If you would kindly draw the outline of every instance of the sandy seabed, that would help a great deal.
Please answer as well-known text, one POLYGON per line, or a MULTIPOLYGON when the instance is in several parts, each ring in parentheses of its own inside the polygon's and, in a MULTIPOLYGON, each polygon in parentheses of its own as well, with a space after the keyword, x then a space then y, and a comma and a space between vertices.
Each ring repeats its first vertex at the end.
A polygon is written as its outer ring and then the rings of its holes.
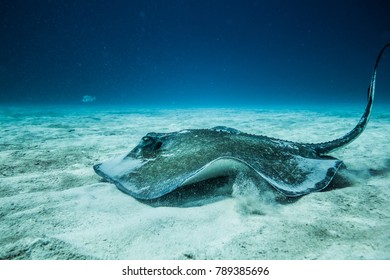
MULTIPOLYGON (((147 132, 166 132, 189 128, 209 128, 219 125, 230 126, 245 132, 301 142, 321 142, 338 138, 353 128, 359 119, 364 106, 346 108, 309 110, 266 109, 262 110, 220 109, 148 109, 80 107, 43 107, 1 106, 0 111, 1 134, 0 143, 0 259, 390 259, 390 107, 375 108, 366 130, 356 141, 331 155, 343 160, 347 168, 336 178, 330 190, 311 194, 283 203, 264 203, 255 196, 238 197, 229 195, 215 197, 214 192, 207 192, 190 202, 155 205, 137 200, 121 192, 112 184, 103 181, 93 172, 92 165, 131 150, 147 132)), ((231 188, 253 186, 249 178, 215 183, 217 188, 231 188)))

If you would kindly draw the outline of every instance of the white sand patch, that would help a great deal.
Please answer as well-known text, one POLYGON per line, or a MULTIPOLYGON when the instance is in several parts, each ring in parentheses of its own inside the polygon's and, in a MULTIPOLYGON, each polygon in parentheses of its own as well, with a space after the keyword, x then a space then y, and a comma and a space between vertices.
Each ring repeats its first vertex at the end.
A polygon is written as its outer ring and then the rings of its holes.
POLYGON ((334 183, 334 188, 324 192, 313 193, 293 201, 276 201, 272 192, 257 189, 258 183, 243 175, 231 184, 233 195, 216 200, 202 198, 197 207, 182 207, 176 204, 157 207, 139 201, 123 193, 110 183, 103 183, 93 170, 91 165, 129 152, 147 132, 167 132, 190 128, 209 128, 219 125, 229 126, 247 132, 302 142, 326 141, 341 136, 352 128, 361 116, 358 109, 347 115, 322 111, 290 111, 213 109, 197 110, 160 110, 110 109, 85 111, 81 108, 31 108, 14 107, 9 109, 0 108, 0 122, 3 129, 0 146, 0 259, 300 259, 390 259, 390 146, 388 139, 390 128, 389 108, 375 109, 367 129, 356 141, 331 155, 343 160, 348 167, 334 183))

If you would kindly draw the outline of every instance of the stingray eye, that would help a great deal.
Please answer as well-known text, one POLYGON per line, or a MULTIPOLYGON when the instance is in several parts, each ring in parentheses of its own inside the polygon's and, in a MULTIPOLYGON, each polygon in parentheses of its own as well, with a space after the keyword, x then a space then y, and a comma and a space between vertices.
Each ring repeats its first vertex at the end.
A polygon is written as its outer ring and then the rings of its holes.
POLYGON ((161 140, 160 142, 159 140, 155 145, 154 150, 157 150, 161 148, 162 144, 161 140))
POLYGON ((147 142, 151 140, 153 139, 149 136, 145 136, 141 139, 145 142, 147 142))

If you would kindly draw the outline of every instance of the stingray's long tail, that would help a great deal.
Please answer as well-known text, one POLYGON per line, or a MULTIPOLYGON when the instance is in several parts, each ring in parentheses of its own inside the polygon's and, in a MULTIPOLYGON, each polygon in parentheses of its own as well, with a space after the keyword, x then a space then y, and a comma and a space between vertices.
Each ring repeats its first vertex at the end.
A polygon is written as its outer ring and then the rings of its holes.
POLYGON ((368 89, 368 102, 363 115, 357 125, 348 133, 342 137, 331 141, 322 143, 312 144, 315 150, 319 154, 325 154, 344 146, 355 140, 364 130, 368 122, 370 116, 374 98, 375 90, 376 77, 378 65, 383 53, 387 47, 390 47, 390 44, 386 44, 379 53, 375 63, 370 85, 368 89))

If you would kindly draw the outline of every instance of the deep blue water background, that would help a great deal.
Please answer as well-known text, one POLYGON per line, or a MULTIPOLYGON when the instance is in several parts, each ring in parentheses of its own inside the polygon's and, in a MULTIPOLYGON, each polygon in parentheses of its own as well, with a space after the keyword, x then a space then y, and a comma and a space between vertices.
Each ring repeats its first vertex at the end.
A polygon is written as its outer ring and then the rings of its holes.
MULTIPOLYGON (((390 41, 390 2, 385 0, 351 1, 276 0, 270 1, 190 0, 86 1, 64 0, 51 1, 5 0, 0 5, 0 104, 23 103, 81 104, 82 95, 94 95, 97 99, 94 104, 116 104, 171 107, 249 106, 313 104, 364 103, 373 65, 380 48, 390 41)), ((383 59, 378 73, 376 103, 390 103, 390 52, 383 59)))

